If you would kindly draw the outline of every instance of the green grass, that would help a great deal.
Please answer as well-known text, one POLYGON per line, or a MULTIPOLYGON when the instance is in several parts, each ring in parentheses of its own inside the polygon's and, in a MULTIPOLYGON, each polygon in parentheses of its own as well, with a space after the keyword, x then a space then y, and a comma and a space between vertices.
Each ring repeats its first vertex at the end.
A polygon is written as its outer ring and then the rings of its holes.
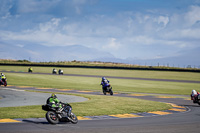
MULTIPOLYGON (((71 104, 73 108, 73 112, 78 116, 92 116, 107 115, 118 114, 133 113, 146 112, 162 110, 166 110, 172 107, 170 105, 163 103, 153 101, 149 101, 133 98, 117 97, 100 95, 89 95, 77 94, 77 96, 80 96, 88 98, 89 100, 85 102, 73 103, 71 103, 71 104)), ((40 118, 45 117, 46 112, 41 109, 41 105, 35 105, 33 106, 10 107, 4 107, 0 108, 0 119, 11 118, 40 118)))
MULTIPOLYGON (((90 99, 89 101, 78 103, 72 103, 73 108, 73 112, 79 116, 102 115, 114 114, 146 112, 158 110, 164 110, 170 108, 170 106, 163 103, 154 102, 131 98, 104 96, 80 95, 90 99)), ((8 85, 23 86, 43 87, 52 88, 67 89, 82 90, 101 91, 101 87, 100 85, 101 78, 83 77, 73 76, 51 75, 32 74, 18 73, 5 73, 8 81, 8 85)), ((113 87, 113 92, 132 93, 144 93, 167 94, 175 94, 190 95, 192 88, 197 90, 200 88, 200 84, 190 83, 168 82, 151 81, 139 80, 133 80, 121 79, 109 78, 110 82, 113 87)), ((184 72, 174 72, 152 71, 121 70, 105 69, 94 69, 72 68, 64 68, 64 73, 73 74, 95 75, 108 76, 133 77, 146 78, 167 79, 186 80, 191 80, 200 81, 200 73, 184 72)), ((6 107, 0 108, 0 118, 25 118, 44 117, 45 113, 41 108, 41 106, 24 106, 22 107, 6 107)), ((1 66, 0 66, 0 71, 4 70, 17 71, 21 71, 28 72, 28 67, 1 66)), ((33 67, 33 72, 51 73, 53 67, 33 67)))
MULTIPOLYGON (((133 70, 125 70, 107 69, 101 69, 77 68, 56 68, 57 70, 59 69, 63 69, 65 74, 73 74, 90 75, 94 75, 107 76, 126 77, 146 78, 165 79, 184 80, 191 80, 200 81, 200 73, 188 72, 179 72, 161 71, 151 71, 133 70)), ((26 72, 28 71, 28 67, 20 66, 0 66, 0 71, 4 70, 15 71, 19 71, 26 72)), ((33 68, 33 72, 50 73, 52 73, 52 69, 55 67, 31 67, 33 68)))
MULTIPOLYGON (((43 87, 52 88, 67 89, 82 90, 101 91, 101 88, 100 84, 101 78, 83 77, 72 76, 52 75, 29 74, 14 73, 7 73, 8 85, 24 86, 43 87)), ((169 94, 173 94, 188 95, 190 94, 192 89, 196 89, 200 88, 200 84, 194 83, 188 83, 170 82, 152 81, 138 80, 116 79, 109 78, 110 82, 113 88, 114 93, 115 92, 127 92, 125 93, 131 92, 150 93, 169 94)))

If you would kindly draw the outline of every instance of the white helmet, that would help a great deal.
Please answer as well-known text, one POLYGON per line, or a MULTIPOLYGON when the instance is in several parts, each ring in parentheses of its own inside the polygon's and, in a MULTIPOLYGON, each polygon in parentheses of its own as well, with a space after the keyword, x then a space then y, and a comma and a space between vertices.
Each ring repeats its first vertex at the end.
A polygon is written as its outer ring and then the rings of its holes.
POLYGON ((196 90, 192 90, 192 96, 196 95, 197 94, 196 90))

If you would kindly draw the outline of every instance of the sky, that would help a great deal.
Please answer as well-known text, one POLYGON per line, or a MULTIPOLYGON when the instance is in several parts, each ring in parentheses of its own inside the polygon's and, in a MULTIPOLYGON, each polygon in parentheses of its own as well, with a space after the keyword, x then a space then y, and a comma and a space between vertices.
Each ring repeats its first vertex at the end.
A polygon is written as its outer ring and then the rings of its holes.
MULTIPOLYGON (((200 0, 0 0, 0 44, 4 45, 5 47, 14 46, 21 48, 34 44, 50 47, 57 46, 69 46, 78 45, 109 53, 116 58, 123 59, 140 59, 144 60, 151 59, 158 59, 174 57, 184 54, 184 51, 196 49, 200 47, 200 0)), ((1 53, 4 52, 0 50, 1 53)))

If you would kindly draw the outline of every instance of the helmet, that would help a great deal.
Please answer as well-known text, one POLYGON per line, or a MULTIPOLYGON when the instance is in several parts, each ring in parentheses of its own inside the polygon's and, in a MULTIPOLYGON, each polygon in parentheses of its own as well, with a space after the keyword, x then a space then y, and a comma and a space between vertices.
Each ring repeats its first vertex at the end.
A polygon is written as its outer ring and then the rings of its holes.
POLYGON ((54 93, 52 93, 51 97, 53 98, 57 98, 56 94, 54 93))
POLYGON ((197 94, 196 90, 192 90, 192 95, 196 95, 197 94))
POLYGON ((106 80, 106 78, 104 77, 102 77, 102 80, 106 80))

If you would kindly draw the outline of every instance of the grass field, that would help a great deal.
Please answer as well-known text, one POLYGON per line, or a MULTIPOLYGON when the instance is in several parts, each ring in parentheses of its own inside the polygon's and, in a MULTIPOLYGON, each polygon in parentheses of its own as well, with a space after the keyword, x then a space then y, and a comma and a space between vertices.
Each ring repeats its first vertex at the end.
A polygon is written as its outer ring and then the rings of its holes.
MULTIPOLYGON (((152 101, 148 101, 139 99, 132 98, 116 97, 108 96, 86 95, 80 94, 76 96, 80 96, 88 98, 89 100, 85 102, 75 103, 71 103, 71 104, 73 108, 73 112, 78 116, 96 116, 103 115, 122 114, 129 113, 148 112, 160 110, 166 110, 172 107, 170 106, 172 105, 152 101)), ((31 106, 11 107, 4 107, 0 108, 0 119, 9 118, 40 118, 45 117, 45 115, 46 111, 41 110, 41 105, 33 105, 35 106, 31 106)))
MULTIPOLYGON (((43 87, 50 88, 69 89, 80 90, 101 91, 101 87, 100 84, 101 78, 85 77, 73 76, 51 75, 30 74, 16 73, 6 73, 7 78, 8 80, 8 84, 13 85, 20 86, 24 86, 43 87)), ((171 82, 151 81, 139 80, 135 80, 119 79, 109 78, 110 82, 113 88, 114 92, 124 92, 129 93, 127 92, 135 93, 133 92, 148 93, 173 94, 188 95, 190 94, 192 89, 196 89, 197 91, 200 87, 200 84, 194 83, 189 83, 171 82)))
MULTIPOLYGON (((102 95, 100 96, 84 95, 80 95, 90 99, 89 101, 80 103, 72 103, 74 113, 79 116, 98 115, 116 114, 125 113, 130 113, 145 112, 159 110, 164 110, 170 108, 170 106, 166 104, 162 103, 142 100, 131 98, 126 98, 107 96, 102 95)), ((25 73, 5 73, 8 81, 8 85, 23 86, 43 87, 52 88, 67 89, 82 90, 101 91, 101 87, 100 84, 101 78, 84 77, 76 76, 50 75, 33 74, 25 73)), ((190 95, 192 89, 200 90, 200 84, 194 83, 167 82, 153 81, 137 80, 133 80, 121 79, 109 78, 110 82, 113 87, 113 92, 130 93, 145 93, 168 94, 173 94, 190 95)), ((183 80, 191 80, 200 81, 200 73, 184 72, 175 72, 153 71, 147 71, 125 70, 103 69, 95 69, 73 68, 62 68, 66 74, 98 75, 103 76, 135 77, 144 78, 166 79, 183 80)), ((12 107, 0 108, 0 118, 17 118, 40 117, 44 117, 45 112, 41 110, 41 106, 26 106, 22 107, 12 107), (27 113, 20 113, 25 112, 27 113)), ((4 70, 11 71, 18 71, 27 72, 29 67, 27 67, 1 66, 0 67, 0 71, 4 70)), ((33 67, 33 72, 50 73, 54 67, 33 67)))
MULTIPOLYGON (((59 69, 63 69, 65 74, 73 74, 92 75, 108 76, 125 77, 129 77, 146 78, 165 79, 184 80, 189 80, 200 81, 200 73, 190 72, 179 72, 161 71, 156 71, 138 70, 123 70, 111 69, 107 69, 81 68, 56 68, 57 70, 59 69)), ((4 70, 11 71, 16 71, 27 72, 29 67, 21 66, 0 66, 0 71, 4 70)), ((52 69, 55 67, 31 67, 33 68, 33 72, 50 73, 52 73, 52 69)))

